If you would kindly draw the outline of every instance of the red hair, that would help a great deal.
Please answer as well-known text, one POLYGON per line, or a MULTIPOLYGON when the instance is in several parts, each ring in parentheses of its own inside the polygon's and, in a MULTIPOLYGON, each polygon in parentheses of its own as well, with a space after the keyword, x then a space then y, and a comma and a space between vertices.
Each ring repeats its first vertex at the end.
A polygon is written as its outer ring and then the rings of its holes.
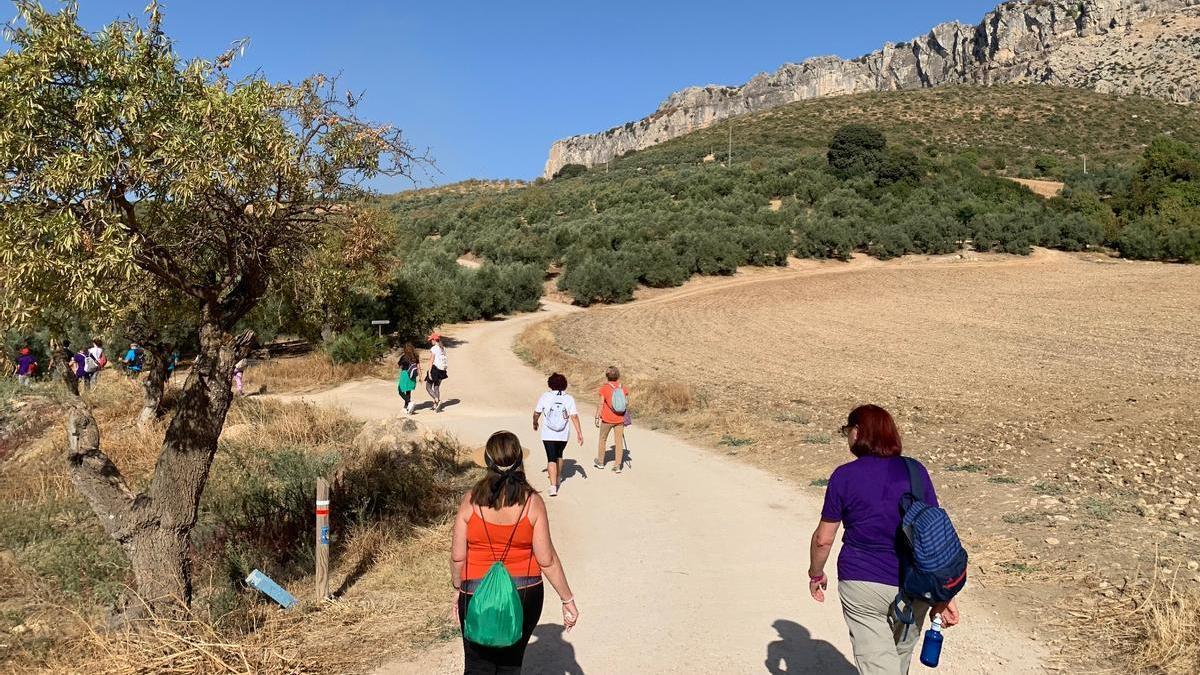
POLYGON ((863 405, 852 410, 848 416, 847 427, 857 429, 855 441, 851 449, 853 454, 860 457, 866 455, 885 457, 899 456, 903 450, 899 432, 891 415, 881 407, 874 405, 863 405))

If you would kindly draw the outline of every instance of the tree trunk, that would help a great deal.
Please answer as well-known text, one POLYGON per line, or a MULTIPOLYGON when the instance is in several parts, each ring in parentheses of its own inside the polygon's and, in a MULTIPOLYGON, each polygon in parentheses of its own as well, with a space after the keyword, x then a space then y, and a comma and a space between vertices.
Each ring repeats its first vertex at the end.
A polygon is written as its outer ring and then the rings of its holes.
POLYGON ((200 351, 183 388, 179 405, 167 429, 154 475, 146 492, 134 496, 117 467, 100 449, 100 433, 90 409, 77 395, 70 397, 68 427, 69 436, 68 471, 73 484, 85 497, 110 536, 122 544, 129 557, 143 603, 164 610, 190 604, 192 595, 191 562, 188 553, 189 535, 197 520, 199 503, 217 447, 217 443, 232 397, 230 388, 234 363, 247 352, 252 333, 236 338, 211 322, 200 327, 200 351))
POLYGON ((139 415, 138 424, 144 426, 156 420, 161 413, 161 407, 166 388, 169 360, 167 353, 167 347, 158 345, 150 345, 144 348, 144 374, 141 380, 141 384, 143 392, 143 402, 142 409, 139 415))

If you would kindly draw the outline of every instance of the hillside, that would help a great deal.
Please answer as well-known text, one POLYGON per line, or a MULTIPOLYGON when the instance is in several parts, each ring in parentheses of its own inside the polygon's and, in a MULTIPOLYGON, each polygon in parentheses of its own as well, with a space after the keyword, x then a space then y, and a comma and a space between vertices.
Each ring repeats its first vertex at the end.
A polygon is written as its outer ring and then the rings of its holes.
MULTIPOLYGON (((1117 97, 1083 90, 1019 85, 873 93, 802 102, 738 118, 733 128, 733 165, 724 167, 729 140, 727 126, 699 131, 594 168, 568 166, 560 178, 502 191, 466 183, 453 190, 417 191, 383 198, 382 205, 397 223, 399 254, 407 259, 389 293, 424 310, 436 305, 445 319, 486 316, 535 302, 547 270, 557 273, 556 286, 579 304, 627 301, 637 286, 675 287, 694 275, 730 274, 742 265, 784 265, 790 256, 845 259, 857 251, 885 259, 909 253, 950 253, 968 246, 980 251, 1027 252, 1033 245, 1074 251, 1106 245, 1134 258, 1197 261, 1200 256, 1200 109, 1136 97, 1117 97), (864 164, 837 171, 826 159, 837 130, 856 124, 878 137, 879 149, 857 149, 864 164), (1067 183, 1062 197, 1046 200, 1007 178, 1050 177, 1067 183), (465 271, 454 261, 470 252, 485 263, 479 270, 465 271)), ((374 312, 395 312, 397 321, 412 308, 375 308, 374 312)))
POLYGON ((670 95, 651 116, 598 133, 580 135, 558 141, 551 147, 544 174, 548 179, 569 163, 595 166, 627 152, 639 150, 746 113, 765 110, 801 100, 875 91, 910 90, 965 84, 983 85, 1025 83, 1082 88, 1123 95, 1139 94, 1171 102, 1186 103, 1200 100, 1200 10, 1196 0, 1030 0, 1004 2, 974 26, 951 21, 937 26, 924 36, 896 44, 887 43, 879 50, 851 60, 830 56, 815 57, 798 64, 786 64, 773 74, 761 73, 742 86, 691 87, 670 95))
POLYGON ((876 92, 799 102, 743 116, 713 128, 700 130, 612 162, 612 167, 696 163, 712 152, 716 161, 724 162, 732 124, 734 162, 786 156, 794 152, 823 155, 835 130, 847 124, 869 124, 882 130, 890 142, 926 156, 975 150, 983 168, 1003 170, 1010 174, 1045 174, 1035 167, 1039 158, 1054 157, 1061 168, 1051 172, 1060 176, 1073 169, 1082 170, 1083 157, 1088 157, 1089 167, 1133 165, 1153 138, 1165 134, 1192 145, 1200 144, 1200 107, 1165 104, 1146 97, 1105 95, 1086 90, 1028 85, 1002 85, 988 87, 960 86, 908 91, 876 92))

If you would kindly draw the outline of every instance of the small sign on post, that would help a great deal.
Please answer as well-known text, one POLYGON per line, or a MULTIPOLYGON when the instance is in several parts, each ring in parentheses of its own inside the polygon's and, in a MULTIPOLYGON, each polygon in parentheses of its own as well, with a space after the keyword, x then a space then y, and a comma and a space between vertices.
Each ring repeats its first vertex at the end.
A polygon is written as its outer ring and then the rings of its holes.
POLYGON ((323 601, 328 597, 329 525, 330 504, 328 483, 324 478, 318 478, 316 489, 316 527, 315 531, 316 593, 318 601, 323 601))
POLYGON ((382 335, 382 327, 386 325, 390 324, 390 320, 374 320, 370 323, 378 327, 378 333, 381 338, 382 335))

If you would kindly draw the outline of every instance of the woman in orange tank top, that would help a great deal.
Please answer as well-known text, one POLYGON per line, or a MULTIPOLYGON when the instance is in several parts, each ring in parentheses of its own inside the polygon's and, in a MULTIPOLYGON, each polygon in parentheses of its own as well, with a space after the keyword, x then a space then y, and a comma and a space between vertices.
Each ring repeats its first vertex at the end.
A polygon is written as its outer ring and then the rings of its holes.
POLYGON ((522 639, 510 647, 496 648, 475 644, 463 637, 465 673, 519 673, 527 644, 540 618, 544 599, 543 577, 548 580, 562 600, 564 626, 569 631, 576 623, 579 613, 551 538, 547 513, 542 497, 529 485, 524 472, 522 449, 518 438, 509 431, 494 433, 486 444, 484 455, 487 473, 462 500, 454 525, 451 561, 452 583, 455 589, 454 612, 461 625, 475 589, 495 561, 502 561, 516 585, 524 612, 522 639))

